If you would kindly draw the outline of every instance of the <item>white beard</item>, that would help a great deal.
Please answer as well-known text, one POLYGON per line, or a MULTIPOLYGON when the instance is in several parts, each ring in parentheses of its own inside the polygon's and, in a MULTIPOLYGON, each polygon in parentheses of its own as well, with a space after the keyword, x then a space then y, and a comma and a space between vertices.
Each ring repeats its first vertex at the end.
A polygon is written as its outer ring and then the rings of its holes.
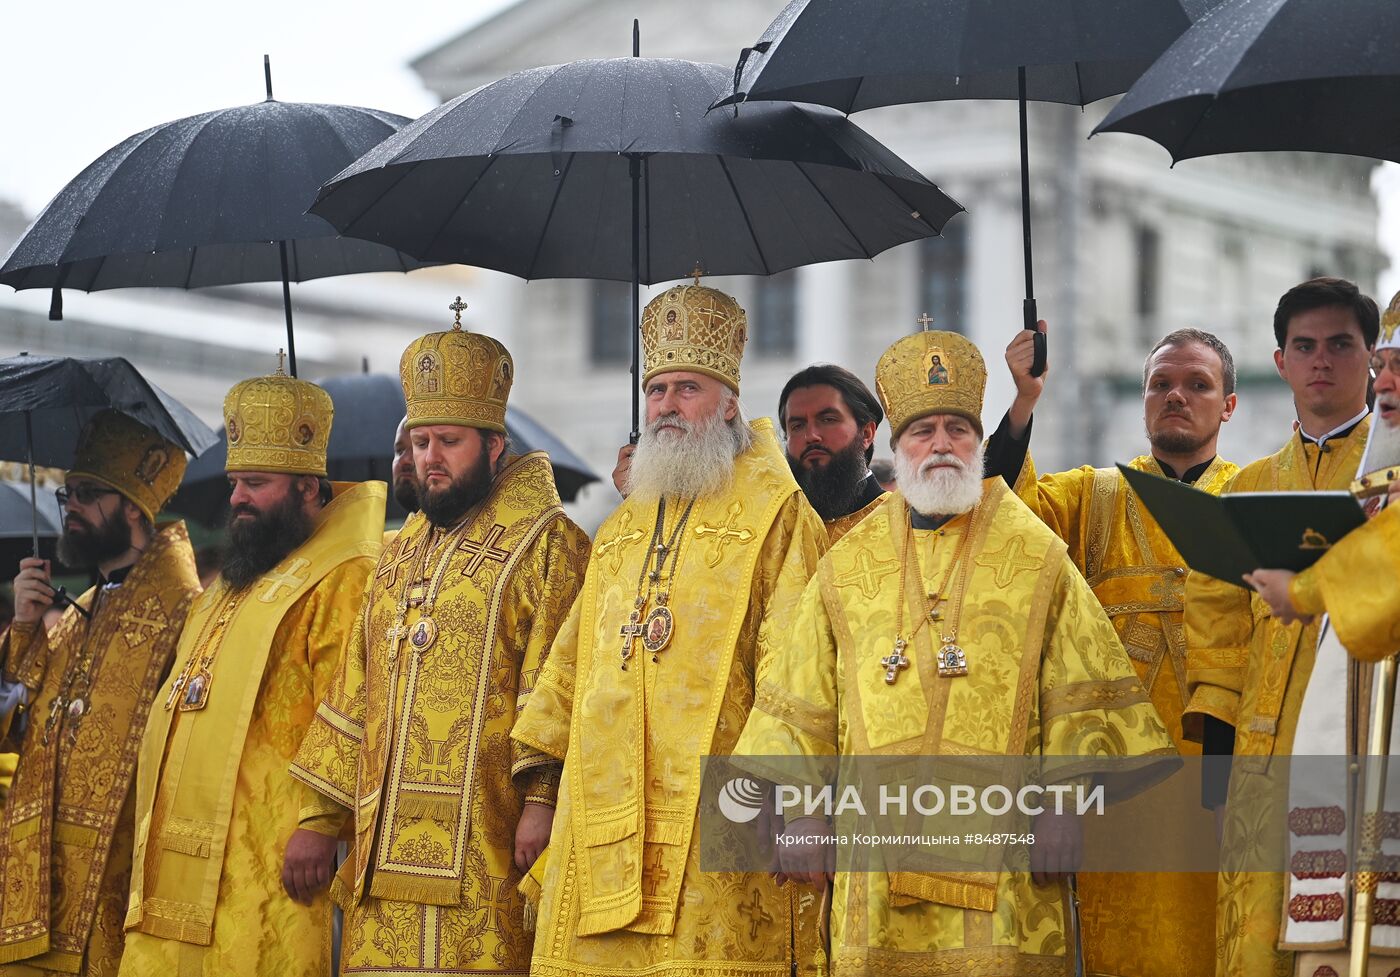
POLYGON ((1363 466, 1366 470, 1363 474, 1400 464, 1400 424, 1390 425, 1380 417, 1379 413, 1374 413, 1363 466))
POLYGON ((951 454, 932 454, 917 467, 899 447, 895 448, 894 463, 897 490, 914 510, 925 516, 951 516, 968 512, 981 500, 983 485, 983 467, 984 445, 979 445, 972 460, 966 464, 951 454), (930 470, 934 464, 941 465, 948 462, 957 463, 958 470, 943 468, 930 470))
POLYGON ((732 481, 736 457, 747 444, 735 426, 744 423, 738 415, 732 423, 725 420, 723 414, 727 404, 723 402, 712 416, 694 425, 675 415, 660 417, 644 427, 633 455, 626 483, 628 497, 650 502, 666 495, 686 497, 705 497, 724 491, 732 481), (657 431, 662 423, 681 426, 681 431, 657 431))

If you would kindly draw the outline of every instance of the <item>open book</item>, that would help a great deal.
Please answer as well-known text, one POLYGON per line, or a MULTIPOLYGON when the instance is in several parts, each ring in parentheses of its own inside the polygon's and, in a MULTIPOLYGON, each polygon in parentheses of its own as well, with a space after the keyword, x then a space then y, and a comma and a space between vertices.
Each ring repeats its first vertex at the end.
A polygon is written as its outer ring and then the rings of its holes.
POLYGON ((1245 588, 1241 575, 1259 568, 1304 570, 1347 533, 1366 522, 1360 503, 1346 491, 1228 493, 1218 497, 1180 482, 1118 464, 1119 470, 1192 569, 1245 588))

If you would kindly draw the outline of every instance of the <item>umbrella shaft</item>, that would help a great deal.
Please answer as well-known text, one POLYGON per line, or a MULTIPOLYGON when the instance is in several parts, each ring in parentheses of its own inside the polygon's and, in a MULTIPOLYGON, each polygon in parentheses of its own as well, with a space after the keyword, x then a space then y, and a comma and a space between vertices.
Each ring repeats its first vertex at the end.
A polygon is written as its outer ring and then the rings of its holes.
POLYGON ((285 318, 287 337, 287 348, 289 372, 294 379, 298 375, 294 340, 293 321, 290 292, 289 273, 289 267, 286 241, 279 241, 280 258, 285 318))
POLYGON ((32 416, 30 411, 25 411, 26 453, 30 486, 32 526, 31 530, 32 554, 35 558, 39 558, 38 525, 36 475, 33 457, 33 443, 32 416))
POLYGON ((641 160, 634 156, 629 159, 629 172, 631 180, 632 263, 631 314, 630 324, 632 351, 631 367, 632 405, 632 424, 628 442, 635 445, 638 441, 640 433, 640 202, 641 160))
MULTIPOLYGON (((1026 299, 1034 300, 1031 227, 1027 105, 1026 82, 1025 67, 1018 67, 1018 88, 1021 194, 1025 286, 1026 299)), ((1034 320, 1027 327, 1034 329, 1034 320)))

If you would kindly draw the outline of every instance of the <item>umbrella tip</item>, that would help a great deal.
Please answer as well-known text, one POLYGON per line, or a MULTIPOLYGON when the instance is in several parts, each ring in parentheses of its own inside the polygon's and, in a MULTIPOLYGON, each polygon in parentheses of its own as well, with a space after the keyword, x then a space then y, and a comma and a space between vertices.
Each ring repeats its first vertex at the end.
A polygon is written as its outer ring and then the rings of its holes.
POLYGON ((266 101, 273 101, 272 79, 270 65, 270 55, 264 54, 264 68, 266 91, 266 101))
POLYGON ((455 316, 453 327, 454 331, 462 331, 461 313, 469 306, 462 299, 459 294, 453 303, 449 304, 448 309, 454 312, 455 316))
POLYGON ((640 57, 640 36, 639 19, 634 18, 632 36, 632 57, 640 57))

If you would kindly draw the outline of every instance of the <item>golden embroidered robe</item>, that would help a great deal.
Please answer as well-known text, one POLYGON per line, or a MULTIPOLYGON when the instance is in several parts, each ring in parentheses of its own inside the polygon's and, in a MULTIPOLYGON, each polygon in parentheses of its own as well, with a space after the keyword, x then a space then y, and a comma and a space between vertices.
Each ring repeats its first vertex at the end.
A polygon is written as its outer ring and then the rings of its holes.
POLYGON ((87 591, 78 602, 93 614, 90 621, 69 607, 51 635, 41 625, 14 624, 3 652, 6 672, 29 688, 30 718, 20 750, 22 758, 0 827, 0 976, 20 970, 115 975, 122 954, 124 913, 131 867, 133 790, 136 756, 146 718, 174 656, 181 623, 200 588, 188 535, 183 522, 162 527, 121 584, 87 591), (76 673, 88 653, 91 657, 87 684, 76 673), (82 701, 82 715, 70 714, 69 703, 82 701), (76 681, 67 689, 70 668, 76 681))
POLYGON ((888 493, 884 493, 855 512, 828 520, 824 520, 829 544, 833 545, 848 532, 877 509, 888 496, 888 493))
POLYGON ((145 729, 137 772, 135 846, 121 975, 283 975, 297 977, 326 974, 330 966, 330 899, 323 893, 309 907, 296 903, 282 890, 281 871, 286 846, 314 792, 287 776, 287 768, 335 674, 380 548, 386 488, 381 482, 334 483, 334 499, 318 514, 312 535, 268 573, 237 593, 220 581, 197 600, 185 624, 170 681, 164 685, 145 729), (184 701, 196 688, 191 679, 212 652, 205 708, 189 711, 164 708, 168 700, 184 701))
POLYGON ((547 456, 540 451, 513 460, 497 477, 491 493, 473 513, 447 564, 431 615, 438 629, 433 645, 419 652, 410 640, 394 640, 399 606, 406 607, 402 626, 411 632, 427 605, 406 602, 440 563, 443 537, 420 513, 411 516, 380 560, 340 672, 292 765, 292 775, 329 799, 341 814, 355 817, 355 850, 337 878, 335 895, 346 914, 341 955, 341 973, 524 973, 529 966, 530 938, 522 928, 523 902, 513 861, 515 828, 526 800, 554 805, 560 768, 555 758, 509 739, 509 733, 581 584, 589 546, 587 536, 564 515, 547 456))
MULTIPOLYGON (((1200 739, 1203 716, 1210 715, 1235 727, 1235 744, 1221 852, 1243 851, 1260 842, 1252 799, 1266 786, 1262 776, 1269 756, 1291 754, 1297 720, 1316 652, 1318 621, 1285 625, 1271 616, 1267 605, 1253 592, 1194 572, 1188 575, 1185 618, 1188 652, 1187 672, 1189 699, 1183 722, 1186 737, 1200 739)), ((1263 977, 1291 974, 1293 953, 1277 950, 1284 884, 1283 874, 1231 871, 1226 865, 1218 882, 1216 972, 1221 977, 1263 977)), ((1279 452, 1245 466, 1226 487, 1225 492, 1345 490, 1358 469, 1371 421, 1369 415, 1348 436, 1331 440, 1322 448, 1302 440, 1297 431, 1279 452)))
MULTIPOLYGON (((511 736, 526 746, 565 759, 559 805, 543 880, 531 973, 545 977, 639 973, 663 977, 735 973, 789 977, 797 954, 800 973, 817 973, 824 967, 815 943, 815 900, 765 873, 732 874, 700 872, 697 827, 702 757, 729 754, 752 704, 755 677, 789 629, 798 598, 827 542, 823 524, 802 495, 766 418, 753 422, 754 446, 737 457, 733 483, 725 492, 696 501, 678 543, 669 606, 674 613, 674 632, 655 662, 639 641, 623 670, 621 626, 627 625, 650 548, 658 505, 627 499, 599 529, 581 593, 511 736)), ((669 499, 663 539, 669 539, 685 508, 684 500, 669 499)))
MULTIPOLYGON (((780 757, 805 758, 813 777, 822 775, 820 757, 848 756, 1029 755, 1045 758, 1044 783, 1069 783, 1104 769, 1101 758, 1176 756, 1172 743, 1104 613, 1067 556, 1065 546, 996 478, 986 479, 979 507, 931 531, 913 531, 920 573, 909 572, 900 595, 901 566, 913 570, 904 554, 909 511, 899 492, 827 553, 806 591, 782 651, 760 683, 755 706, 735 751, 743 765, 772 781, 792 783, 794 772, 771 767, 780 757), (972 560, 957 631, 970 671, 962 677, 939 677, 929 628, 915 632, 908 654, 910 664, 891 685, 880 662, 894 644, 901 599, 906 623, 924 617, 924 594, 939 590, 967 533, 964 559, 972 560)), ((833 975, 1055 975, 1069 974, 1061 887, 1036 888, 1024 872, 935 873, 877 869, 837 874, 830 908, 833 975)), ((1124 797, 1171 771, 1149 763, 1106 784, 1112 796, 1124 797)))
POLYGON ((1310 615, 1329 614, 1332 627, 1351 657, 1366 661, 1378 661, 1400 651, 1400 563, 1400 504, 1389 504, 1365 524, 1338 541, 1317 562, 1294 578, 1289 592, 1296 609, 1310 615))
MULTIPOLYGON (((1200 755, 1201 747, 1183 736, 1181 722, 1186 700, 1186 647, 1183 622, 1186 563, 1116 468, 1087 467, 1038 477, 1029 453, 1016 485, 1017 494, 1068 545, 1068 553, 1109 616, 1154 705, 1181 754, 1200 755)), ((1214 947, 1201 936, 1215 931, 1215 873, 1123 873, 1080 873, 1078 881, 1087 973, 1131 977, 1197 977, 1213 969, 1214 947), (1140 920, 1153 919, 1153 939, 1143 940, 1140 928, 1140 920)), ((1214 835, 1211 813, 1201 810, 1189 822, 1174 826, 1170 837, 1156 839, 1160 845, 1184 848, 1214 835)), ((1216 457, 1193 485, 1217 496, 1239 467, 1216 457)), ((1134 458, 1129 466, 1158 475, 1165 474, 1151 454, 1134 458)), ((1114 816, 1131 817, 1132 800, 1114 816)))

